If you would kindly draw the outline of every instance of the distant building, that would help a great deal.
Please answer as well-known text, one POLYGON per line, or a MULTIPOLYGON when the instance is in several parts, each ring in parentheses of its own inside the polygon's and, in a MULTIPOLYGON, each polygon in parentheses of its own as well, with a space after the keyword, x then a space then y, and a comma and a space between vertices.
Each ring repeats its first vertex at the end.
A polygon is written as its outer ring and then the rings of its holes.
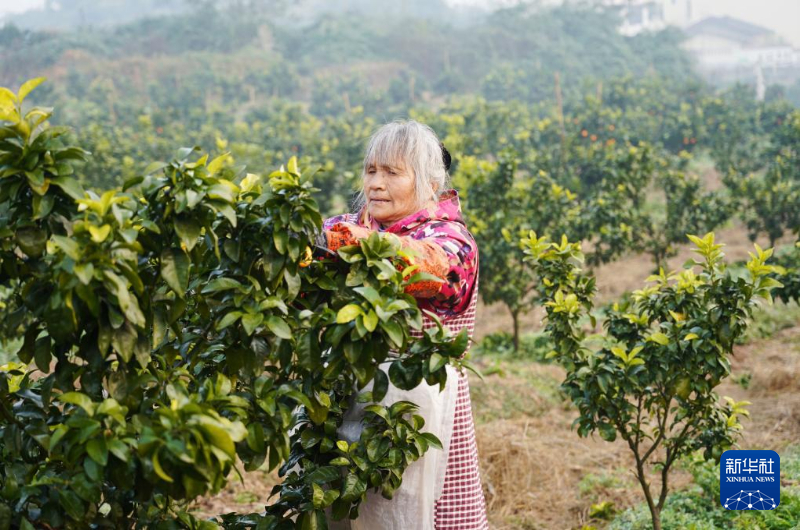
POLYGON ((687 39, 683 45, 696 58, 698 69, 702 75, 719 86, 735 82, 743 82, 756 85, 763 94, 763 84, 791 84, 800 77, 800 50, 794 48, 769 29, 730 17, 709 17, 685 28, 687 39))
POLYGON ((644 31, 659 31, 670 25, 685 27, 692 20, 692 0, 598 0, 598 4, 617 9, 622 20, 622 24, 619 29, 620 33, 627 36, 633 36, 644 31))
POLYGON ((745 21, 726 16, 712 16, 697 21, 691 0, 596 0, 596 3, 616 10, 621 18, 620 33, 627 36, 633 36, 646 31, 658 31, 672 25, 684 30, 686 37, 684 47, 695 58, 698 71, 711 83, 721 86, 737 82, 756 85, 758 95, 763 95, 766 86, 773 84, 790 85, 800 78, 800 49, 796 49, 771 30, 745 21))

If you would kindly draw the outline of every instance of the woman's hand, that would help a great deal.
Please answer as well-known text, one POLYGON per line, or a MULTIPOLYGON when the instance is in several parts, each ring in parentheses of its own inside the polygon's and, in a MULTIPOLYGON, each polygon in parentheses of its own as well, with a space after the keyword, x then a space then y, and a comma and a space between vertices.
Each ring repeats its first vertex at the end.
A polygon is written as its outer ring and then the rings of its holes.
POLYGON ((345 222, 341 222, 333 225, 330 230, 325 230, 326 244, 326 248, 335 253, 340 247, 350 245, 357 244, 358 240, 369 237, 371 230, 352 223, 345 222))
POLYGON ((317 233, 314 242, 313 257, 320 259, 327 257, 335 257, 339 248, 343 246, 358 244, 358 240, 369 236, 370 230, 352 223, 342 222, 334 225, 329 229, 324 229, 317 233))
MULTIPOLYGON (((416 264, 418 268, 412 275, 418 272, 424 272, 435 276, 439 280, 424 280, 408 285, 405 290, 409 294, 418 298, 429 298, 437 294, 443 286, 449 267, 447 255, 439 245, 425 240, 417 240, 408 236, 395 236, 398 237, 404 250, 414 258, 406 257, 402 260, 408 265, 416 264)), ((336 255, 337 250, 344 246, 358 244, 358 240, 368 238, 372 230, 352 223, 341 222, 335 224, 328 230, 324 230, 317 238, 318 247, 327 249, 332 255, 336 255)))

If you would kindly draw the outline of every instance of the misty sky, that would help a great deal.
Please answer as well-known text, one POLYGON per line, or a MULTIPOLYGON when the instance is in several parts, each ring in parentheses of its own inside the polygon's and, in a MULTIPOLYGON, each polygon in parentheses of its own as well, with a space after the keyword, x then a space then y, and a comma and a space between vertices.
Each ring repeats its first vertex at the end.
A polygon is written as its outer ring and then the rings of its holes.
MULTIPOLYGON (((800 47, 800 0, 694 0, 694 11, 696 20, 711 15, 727 15, 743 19, 772 29, 794 43, 795 46, 800 47)), ((9 13, 18 12, 43 5, 43 0, 0 0, 0 18, 9 13)), ((506 5, 514 0, 444 0, 451 4, 465 4, 485 6, 493 6, 506 5)))

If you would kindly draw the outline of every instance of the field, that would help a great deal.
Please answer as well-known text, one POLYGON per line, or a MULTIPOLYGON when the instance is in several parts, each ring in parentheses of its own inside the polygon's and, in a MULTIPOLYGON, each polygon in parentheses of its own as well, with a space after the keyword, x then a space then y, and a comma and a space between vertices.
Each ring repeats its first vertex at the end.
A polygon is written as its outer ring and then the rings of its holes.
POLYGON ((13 17, 0 34, 0 530, 86 530, 100 528, 175 530, 327 530, 330 519, 355 518, 369 488, 391 498, 409 465, 442 443, 422 425, 413 403, 381 404, 391 384, 403 390, 444 383, 447 365, 461 366, 468 334, 449 334, 419 309, 430 306, 445 314, 462 303, 479 270, 477 324, 468 361, 483 375, 469 375, 484 494, 491 529, 646 530, 799 530, 800 514, 800 85, 719 84, 700 75, 678 26, 630 35, 621 29, 625 10, 586 2, 516 3, 483 11, 440 1, 313 2, 222 0, 158 7, 154 0, 65 0, 13 17), (782 456, 782 502, 776 510, 733 512, 719 507, 719 460, 729 448, 776 450, 782 456), (439 200, 436 214, 416 201, 388 201, 396 214, 373 222, 395 223, 399 238, 362 227, 322 222, 347 210, 369 181, 439 200), (393 119, 427 139, 425 161, 398 160, 365 173, 365 149, 371 136, 393 119), (424 211, 447 223, 428 250, 442 259, 414 264, 420 234, 429 239, 431 226, 397 221, 424 211), (365 404, 365 428, 359 440, 340 440, 339 430, 356 399, 365 404), (437 279, 415 273, 437 263, 441 291, 425 295, 437 279))
MULTIPOLYGON (((630 451, 622 440, 611 444, 596 437, 579 439, 571 425, 577 414, 574 407, 565 401, 558 388, 565 375, 563 368, 535 361, 535 352, 485 352, 474 358, 485 379, 471 375, 471 391, 478 438, 482 477, 491 527, 498 530, 517 530, 606 528, 617 513, 641 506, 641 489, 633 473, 630 451)), ((748 340, 734 349, 731 378, 719 387, 718 394, 752 402, 750 418, 744 421, 741 449, 771 449, 800 463, 800 306, 778 302, 759 311, 748 340)), ((198 515, 208 515, 230 511, 258 511, 277 480, 277 475, 258 471, 244 475, 244 482, 233 481, 223 492, 195 504, 198 515)), ((648 256, 634 256, 601 266, 597 271, 599 290, 609 300, 642 284, 653 266, 648 256)), ((481 341, 487 334, 511 330, 511 321, 502 307, 480 305, 478 310, 476 340, 481 341)), ((718 232, 729 261, 745 259, 752 246, 741 226, 731 226, 718 232)), ((702 491, 694 482, 687 463, 672 478, 672 492, 702 491)), ((783 495, 794 490, 795 500, 800 494, 800 477, 790 471, 783 474, 783 495)), ((541 309, 523 320, 525 332, 536 333, 541 331, 541 309)), ((669 261, 670 267, 677 268, 691 255, 687 247, 669 261)), ((700 497, 701 509, 722 512, 714 498, 700 497)), ((647 528, 648 520, 640 508, 637 528, 647 528)), ((634 528, 617 522, 615 529, 634 528)), ((683 527, 668 524, 664 528, 678 530, 683 527)), ((702 526, 722 529, 728 526, 702 526)), ((706 178, 717 178, 712 171, 706 178)))

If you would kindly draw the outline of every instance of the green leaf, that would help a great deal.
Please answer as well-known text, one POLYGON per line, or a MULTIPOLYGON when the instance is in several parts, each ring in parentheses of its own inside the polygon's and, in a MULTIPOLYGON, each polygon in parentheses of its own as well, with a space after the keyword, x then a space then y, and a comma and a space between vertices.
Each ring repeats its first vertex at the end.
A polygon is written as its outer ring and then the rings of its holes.
POLYGON ((137 298, 131 294, 125 281, 111 270, 105 270, 104 274, 115 286, 115 292, 119 306, 125 316, 132 324, 141 328, 145 326, 146 322, 144 315, 141 310, 137 298))
MULTIPOLYGON (((201 421, 198 426, 200 429, 211 442, 215 446, 223 451, 227 455, 232 458, 235 454, 234 440, 231 436, 231 432, 212 419, 206 416, 200 416, 201 421)), ((242 439, 246 438, 247 432, 242 424, 242 439)))
POLYGON ((300 530, 325 530, 327 527, 325 523, 325 517, 324 512, 318 511, 311 512, 303 512, 298 519, 298 523, 296 524, 295 528, 299 527, 300 530))
POLYGON ((88 455, 98 464, 106 467, 108 458, 108 450, 104 437, 95 437, 88 441, 86 448, 88 455))
POLYGON ((350 322, 359 316, 364 314, 362 309, 359 305, 353 304, 348 304, 339 310, 337 314, 337 323, 344 324, 350 322))
POLYGON ((92 240, 96 243, 102 243, 107 238, 111 231, 111 225, 105 224, 100 227, 89 225, 89 230, 92 240))
POLYGON ((145 335, 138 335, 134 350, 134 354, 141 368, 146 369, 151 359, 151 353, 152 349, 151 338, 145 335))
POLYGON ((309 409, 313 408, 313 405, 310 399, 304 394, 297 390, 291 390, 286 392, 286 396, 293 399, 304 406, 309 409))
POLYGON ((180 216, 175 219, 173 223, 174 229, 184 245, 185 245, 188 252, 191 252, 192 250, 198 242, 202 226, 194 220, 185 216, 180 216))
POLYGON ((233 311, 226 314, 217 324, 216 328, 218 331, 223 329, 229 326, 235 322, 244 314, 240 311, 233 311))
MULTIPOLYGON (((72 477, 70 486, 76 494, 86 502, 95 503, 100 501, 100 489, 97 484, 89 480, 86 474, 82 473, 72 477)), ((87 459, 87 463, 92 461, 87 459)))
POLYGON ((392 344, 397 348, 401 348, 403 345, 403 332, 401 326, 396 322, 392 320, 388 320, 379 324, 388 336, 392 344))
POLYGON ((312 370, 318 367, 321 357, 319 342, 316 336, 316 331, 310 330, 301 335, 297 341, 296 351, 300 366, 308 370, 312 370))
POLYGON ((440 440, 436 436, 431 433, 423 433, 419 435, 424 439, 425 439, 429 446, 442 450, 443 446, 440 440))
POLYGON ((259 423, 252 423, 247 426, 248 433, 247 440, 248 447, 255 452, 263 452, 265 448, 264 431, 263 426, 259 423))
POLYGON ((353 290, 360 294, 373 305, 378 304, 381 300, 379 293, 373 287, 366 286, 356 288, 353 290))
POLYGON ((138 333, 131 323, 126 321, 120 328, 114 331, 112 338, 112 345, 119 355, 122 361, 126 363, 129 362, 133 355, 137 343, 138 333))
POLYGON ((429 360, 429 370, 432 374, 438 370, 447 363, 447 358, 437 353, 433 353, 429 360))
POLYGON ((108 443, 108 450, 119 459, 124 462, 128 461, 130 451, 128 447, 125 443, 120 440, 116 439, 111 439, 108 443))
POLYGON ((233 289, 240 289, 244 287, 241 283, 231 278, 223 277, 219 277, 211 281, 202 289, 202 293, 205 294, 233 289))
POLYGON ((61 488, 57 490, 60 504, 64 509, 66 514, 77 521, 80 521, 83 517, 85 513, 84 505, 80 498, 70 488, 61 488))
POLYGON ((47 194, 43 196, 35 195, 32 200, 33 211, 34 213, 33 219, 44 219, 52 210, 55 199, 55 194, 47 194))
POLYGON ((169 165, 168 163, 157 161, 151 163, 147 166, 143 172, 143 175, 151 175, 163 169, 169 165))
POLYGON ((290 340, 292 337, 292 333, 290 328, 286 322, 282 319, 274 315, 271 315, 267 317, 266 323, 271 332, 280 338, 287 340, 290 340))
POLYGON ((360 498, 366 491, 367 487, 366 482, 359 478, 356 474, 350 473, 345 479, 341 497, 342 500, 346 502, 353 502, 360 498))
POLYGON ((273 239, 275 247, 281 255, 286 254, 287 250, 288 242, 288 236, 285 230, 278 230, 273 235, 273 239))
POLYGON ((334 502, 339 496, 338 490, 331 490, 325 491, 318 484, 314 483, 312 486, 312 502, 315 508, 319 510, 325 508, 334 502))
POLYGON ((92 280, 94 276, 94 266, 90 263, 85 264, 75 265, 73 269, 75 273, 78 278, 84 285, 88 285, 92 280))
POLYGON ((379 320, 377 315, 374 310, 369 310, 363 317, 364 326, 369 332, 373 332, 376 328, 379 320))
POLYGON ((171 476, 166 473, 162 467, 159 460, 159 454, 160 448, 153 452, 152 460, 153 468, 155 473, 163 480, 169 483, 173 483, 174 481, 171 476))
POLYGON ((367 447, 366 447, 368 459, 372 462, 376 462, 382 458, 388 448, 388 439, 375 437, 370 439, 367 443, 367 447))
POLYGON ((36 77, 38 78, 31 79, 22 84, 19 91, 18 96, 18 101, 21 106, 24 99, 37 87, 47 79, 44 77, 36 77))
POLYGON ((338 499, 340 494, 338 490, 330 489, 325 492, 323 499, 323 506, 325 507, 329 506, 337 499, 338 499))
POLYGON ((46 247, 47 240, 47 236, 46 232, 35 227, 25 227, 17 230, 15 236, 17 243, 22 251, 27 255, 33 258, 37 258, 42 255, 46 247))
POLYGON ((65 403, 76 405, 85 410, 89 416, 93 416, 95 411, 96 406, 88 396, 79 392, 67 392, 58 397, 58 400, 65 403))
POLYGON ((301 279, 300 274, 292 274, 287 267, 284 271, 284 279, 286 283, 287 287, 287 301, 291 301, 298 295, 301 285, 301 279))
POLYGON ((378 402, 384 399, 388 390, 389 384, 389 379, 386 373, 382 369, 377 369, 374 376, 372 393, 374 401, 378 402))
POLYGON ((612 442, 616 439, 617 433, 615 428, 611 424, 605 423, 601 423, 598 425, 599 431, 601 436, 605 441, 612 442))
POLYGON ((144 177, 141 175, 136 175, 138 176, 131 177, 127 179, 123 182, 122 189, 123 192, 139 184, 144 181, 144 177))
POLYGON ((251 335, 262 323, 264 319, 263 314, 259 313, 247 313, 242 316, 241 321, 245 331, 247 335, 251 335))
POLYGON ((647 341, 655 342, 663 346, 669 345, 669 340, 668 336, 661 332, 657 332, 650 335, 647 339, 647 341))
POLYGON ((190 262, 189 258, 182 250, 178 249, 168 248, 163 251, 161 255, 161 276, 166 282, 176 293, 179 297, 183 298, 188 286, 190 262))
POLYGON ((37 367, 44 373, 50 373, 50 364, 52 359, 51 348, 51 340, 49 336, 45 336, 36 340, 34 357, 37 367))
POLYGON ((9 89, 4 87, 0 87, 0 120, 5 120, 15 122, 19 121, 19 116, 16 108, 18 103, 17 96, 9 89))
POLYGON ((81 249, 76 240, 63 236, 53 236, 53 240, 58 248, 59 248, 68 256, 76 261, 81 260, 81 249))
POLYGON ((627 362, 628 358, 628 355, 623 348, 617 347, 612 347, 611 350, 613 354, 624 362, 627 362))
POLYGON ((230 152, 227 152, 215 158, 208 164, 207 168, 209 173, 212 174, 216 173, 222 168, 224 163, 226 159, 230 154, 230 152))
POLYGON ((54 430, 50 438, 49 449, 52 452, 62 438, 69 432, 69 428, 63 424, 57 426, 54 430))

